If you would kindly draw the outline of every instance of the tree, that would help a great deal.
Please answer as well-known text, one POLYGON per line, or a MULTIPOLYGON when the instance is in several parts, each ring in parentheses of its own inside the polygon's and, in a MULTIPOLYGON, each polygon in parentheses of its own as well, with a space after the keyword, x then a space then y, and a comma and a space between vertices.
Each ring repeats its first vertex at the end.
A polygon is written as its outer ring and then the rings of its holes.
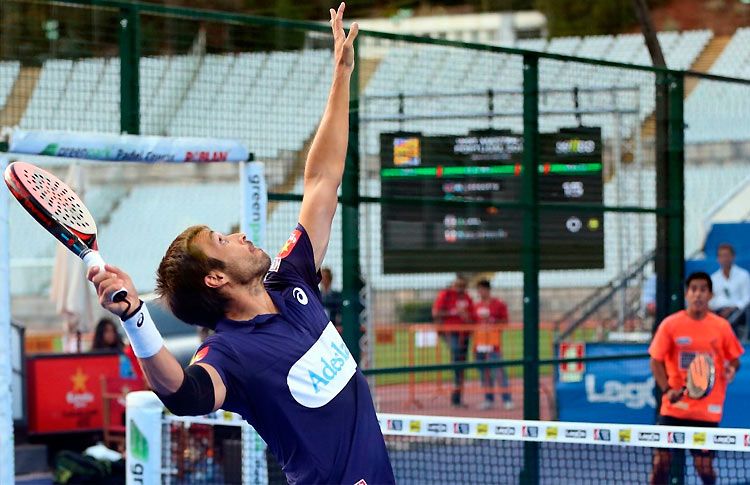
MULTIPOLYGON (((630 0, 536 0, 536 8, 544 13, 547 17, 550 36, 573 36, 607 34, 622 32, 635 26, 637 20, 630 0)), ((647 3, 652 6, 661 2, 652 0, 647 3)))

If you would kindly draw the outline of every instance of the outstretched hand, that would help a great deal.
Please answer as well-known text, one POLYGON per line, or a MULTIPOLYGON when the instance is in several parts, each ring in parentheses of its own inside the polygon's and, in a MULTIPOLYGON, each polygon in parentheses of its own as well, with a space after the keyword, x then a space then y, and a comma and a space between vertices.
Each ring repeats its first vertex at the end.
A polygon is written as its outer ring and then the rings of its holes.
POLYGON ((347 72, 352 72, 354 65, 354 52, 353 43, 357 36, 359 27, 356 22, 351 24, 348 35, 346 35, 343 25, 343 16, 346 6, 343 1, 339 6, 337 10, 330 8, 331 24, 334 40, 334 51, 335 67, 343 69, 347 72))
POLYGON ((87 277, 95 286, 99 300, 101 306, 112 313, 121 318, 125 316, 129 313, 135 311, 140 303, 139 298, 131 279, 128 274, 116 267, 109 265, 105 265, 105 271, 101 271, 99 267, 93 266, 88 270, 87 277), (125 301, 117 302, 111 302, 112 295, 123 288, 127 291, 128 295, 125 301))

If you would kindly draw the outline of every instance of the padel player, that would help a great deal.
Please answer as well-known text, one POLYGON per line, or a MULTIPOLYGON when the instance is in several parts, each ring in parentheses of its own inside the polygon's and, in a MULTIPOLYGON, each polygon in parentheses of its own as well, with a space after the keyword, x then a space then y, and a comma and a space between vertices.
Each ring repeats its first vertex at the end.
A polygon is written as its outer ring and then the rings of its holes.
MULTIPOLYGON (((740 364, 739 357, 745 352, 727 320, 709 311, 708 304, 712 297, 712 282, 710 276, 703 272, 695 272, 687 278, 685 297, 687 308, 665 318, 659 326, 650 346, 651 367, 656 383, 663 395, 657 424, 677 426, 717 427, 721 419, 727 384, 733 380, 740 364), (686 382, 687 369, 692 359, 701 354, 711 357, 715 367, 715 385, 705 397, 694 400, 682 392, 686 382)), ((713 484, 717 480, 713 465, 713 452, 706 450, 692 450, 696 470, 704 484, 713 484)), ((655 484, 668 483, 672 455, 669 450, 657 449, 654 454, 653 467, 650 483, 655 484)))
POLYGON ((89 272, 104 307, 120 316, 149 381, 167 408, 177 415, 201 415, 220 408, 238 413, 258 431, 282 466, 289 483, 338 483, 366 485, 395 483, 393 474, 366 380, 329 318, 319 298, 320 267, 327 249, 333 217, 337 206, 337 188, 341 183, 348 140, 349 83, 354 61, 353 43, 359 29, 354 23, 347 37, 343 28, 344 3, 330 13, 334 39, 334 77, 324 115, 308 155, 304 177, 304 196, 297 226, 274 261, 240 234, 224 235, 198 225, 187 229, 173 241, 159 267, 157 289, 178 318, 217 330, 197 351, 190 366, 183 370, 166 348, 144 305, 138 300, 130 278, 121 270, 107 265, 105 273, 89 272), (108 296, 123 286, 128 290, 128 303, 111 303, 108 296))

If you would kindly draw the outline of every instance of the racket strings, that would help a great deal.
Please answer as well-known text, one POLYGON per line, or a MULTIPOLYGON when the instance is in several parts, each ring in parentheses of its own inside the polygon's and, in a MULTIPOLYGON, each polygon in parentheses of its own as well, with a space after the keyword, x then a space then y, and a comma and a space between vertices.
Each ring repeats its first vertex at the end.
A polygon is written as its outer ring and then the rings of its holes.
POLYGON ((700 354, 695 356, 688 367, 687 378, 687 389, 689 397, 700 398, 708 394, 713 386, 715 375, 713 360, 710 356, 700 354))

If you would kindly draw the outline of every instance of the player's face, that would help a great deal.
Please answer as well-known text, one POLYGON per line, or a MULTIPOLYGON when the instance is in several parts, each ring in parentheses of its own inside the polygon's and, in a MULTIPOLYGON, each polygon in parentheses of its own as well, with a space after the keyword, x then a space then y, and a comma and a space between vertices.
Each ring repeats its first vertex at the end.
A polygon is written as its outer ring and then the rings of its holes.
POLYGON ((253 245, 242 232, 227 235, 214 231, 204 231, 196 239, 199 245, 206 255, 221 261, 225 264, 224 272, 234 282, 241 285, 245 285, 264 276, 270 266, 270 257, 262 250, 253 245))
POLYGON ((697 312, 703 312, 708 310, 708 304, 713 295, 708 286, 708 282, 702 279, 698 279, 690 282, 685 294, 688 309, 697 312))
POLYGON ((489 298, 490 294, 490 289, 487 288, 482 286, 477 286, 477 293, 481 299, 485 299, 489 298))

